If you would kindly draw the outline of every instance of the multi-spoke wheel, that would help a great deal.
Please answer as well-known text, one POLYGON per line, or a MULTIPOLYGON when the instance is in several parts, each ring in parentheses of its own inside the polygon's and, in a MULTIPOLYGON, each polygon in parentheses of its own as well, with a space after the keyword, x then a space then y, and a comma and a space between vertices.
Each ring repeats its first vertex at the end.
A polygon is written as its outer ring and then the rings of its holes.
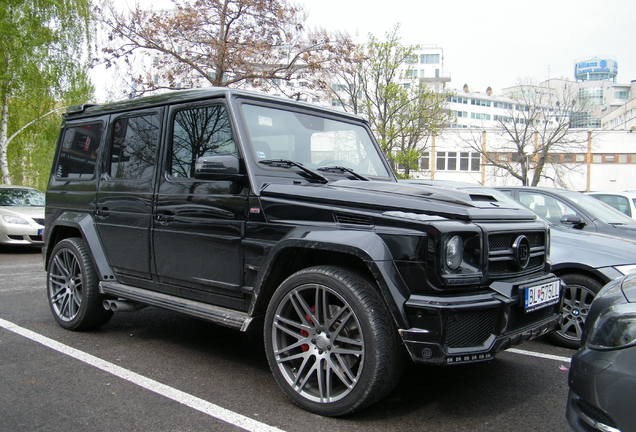
POLYGON ((271 369, 278 383, 288 396, 301 407, 322 415, 337 416, 358 410, 384 397, 398 382, 402 367, 403 350, 391 317, 384 303, 370 284, 366 280, 347 270, 330 267, 314 267, 299 271, 283 282, 274 295, 266 314, 265 333, 266 352, 271 369))
POLYGON ((596 280, 584 275, 572 274, 568 274, 561 277, 566 285, 563 292, 563 310, 562 308, 563 321, 562 326, 549 334, 550 339, 559 345, 570 348, 579 348, 585 321, 587 316, 592 302, 595 297, 602 288, 602 284, 596 280))
POLYGON ((106 323, 112 316, 114 312, 105 310, 102 305, 104 296, 99 293, 93 264, 83 240, 79 238, 68 238, 58 243, 52 251, 48 266, 47 285, 49 304, 56 320, 63 327, 70 330, 81 330, 98 327, 106 323))

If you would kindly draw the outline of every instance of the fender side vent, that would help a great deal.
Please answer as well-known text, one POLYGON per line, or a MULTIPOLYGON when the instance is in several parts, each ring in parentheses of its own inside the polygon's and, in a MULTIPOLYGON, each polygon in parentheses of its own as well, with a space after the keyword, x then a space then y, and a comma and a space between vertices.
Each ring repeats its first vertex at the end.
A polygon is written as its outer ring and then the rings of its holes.
POLYGON ((337 224, 341 224, 362 226, 369 227, 373 227, 374 225, 372 218, 367 216, 362 216, 353 214, 339 213, 334 213, 334 218, 337 224))

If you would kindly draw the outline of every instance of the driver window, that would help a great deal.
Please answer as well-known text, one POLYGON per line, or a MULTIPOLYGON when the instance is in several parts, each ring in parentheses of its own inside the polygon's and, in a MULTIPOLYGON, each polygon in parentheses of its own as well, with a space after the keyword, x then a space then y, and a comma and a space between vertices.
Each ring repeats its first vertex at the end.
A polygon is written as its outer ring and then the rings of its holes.
POLYGON ((195 167, 197 159, 204 156, 227 155, 237 155, 237 150, 232 135, 229 118, 223 105, 214 105, 180 110, 175 113, 173 120, 172 150, 169 173, 173 178, 195 178, 195 167))

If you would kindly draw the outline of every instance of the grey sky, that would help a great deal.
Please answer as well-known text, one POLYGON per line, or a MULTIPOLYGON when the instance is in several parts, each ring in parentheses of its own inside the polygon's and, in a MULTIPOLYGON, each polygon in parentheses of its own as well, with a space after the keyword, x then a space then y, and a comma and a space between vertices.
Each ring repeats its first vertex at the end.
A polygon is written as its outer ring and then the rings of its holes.
POLYGON ((309 14, 308 26, 344 30, 353 36, 358 34, 357 41, 364 42, 369 32, 381 39, 399 22, 403 44, 436 44, 444 49, 444 71, 451 74, 450 88, 461 89, 466 82, 472 91, 484 92, 489 85, 497 92, 501 89, 516 84, 518 78, 531 78, 539 82, 549 77, 565 77, 573 80, 575 60, 607 56, 615 58, 618 63, 617 83, 628 83, 636 79, 636 2, 632 0, 535 0, 531 1, 499 0, 366 0, 297 0, 309 14))

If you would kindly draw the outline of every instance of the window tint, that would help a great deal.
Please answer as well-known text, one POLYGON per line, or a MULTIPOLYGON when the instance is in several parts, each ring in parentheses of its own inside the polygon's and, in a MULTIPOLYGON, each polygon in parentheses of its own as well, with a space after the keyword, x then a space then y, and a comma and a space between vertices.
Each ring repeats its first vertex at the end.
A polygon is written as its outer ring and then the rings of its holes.
POLYGON ((61 147, 56 166, 55 172, 56 178, 92 178, 94 173, 102 135, 103 126, 101 122, 97 122, 79 126, 67 127, 63 134, 61 147))
POLYGON ((116 119, 113 125, 112 145, 109 176, 116 179, 147 179, 152 177, 155 165, 157 144, 159 139, 159 118, 157 113, 134 117, 116 119))
POLYGON ((236 146, 232 136, 229 119, 224 107, 220 105, 214 105, 177 111, 173 120, 172 154, 169 174, 176 178, 194 178, 196 160, 203 156, 226 155, 237 155, 236 146))

